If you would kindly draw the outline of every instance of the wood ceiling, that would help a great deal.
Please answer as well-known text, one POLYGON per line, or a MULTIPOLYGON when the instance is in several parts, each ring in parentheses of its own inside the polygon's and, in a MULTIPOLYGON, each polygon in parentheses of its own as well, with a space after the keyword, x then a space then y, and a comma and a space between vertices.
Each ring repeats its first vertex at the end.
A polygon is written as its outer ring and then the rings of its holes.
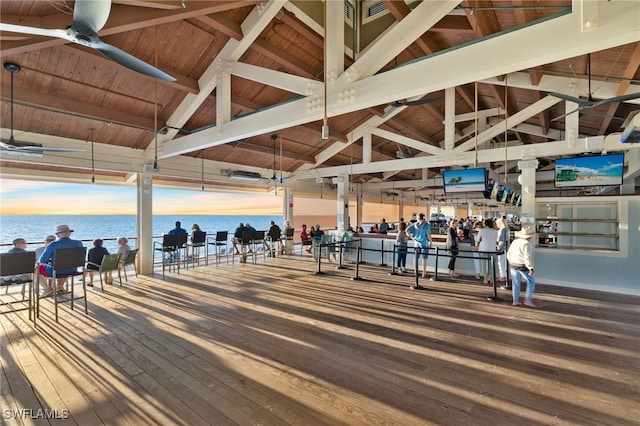
MULTIPOLYGON (((14 76, 14 131, 16 140, 36 142, 48 146, 86 149, 79 153, 45 153, 41 159, 1 154, 1 176, 86 182, 93 172, 100 183, 133 184, 136 174, 156 165, 154 184, 178 187, 242 190, 227 178, 227 170, 258 171, 266 180, 249 188, 265 190, 273 173, 294 176, 284 184, 301 188, 314 184, 316 178, 349 174, 353 182, 423 190, 436 189, 442 168, 478 164, 499 173, 517 173, 517 160, 528 155, 539 159, 543 171, 555 156, 585 152, 582 139, 616 133, 630 112, 640 109, 640 99, 597 106, 554 121, 566 112, 565 102, 548 94, 555 92, 584 97, 588 94, 588 53, 591 59, 591 92, 596 100, 640 91, 640 1, 525 0, 413 1, 328 1, 326 31, 323 1, 181 1, 114 1, 100 38, 176 77, 175 83, 154 79, 120 66, 93 50, 64 40, 0 31, 1 61, 17 63, 23 69, 14 76), (392 105, 396 101, 418 100, 424 97, 436 100, 416 106, 392 105), (323 140, 321 132, 326 107, 331 138, 323 140), (512 153, 504 149, 505 135, 512 153)), ((1 1, 0 23, 63 29, 71 23, 74 1, 1 1)), ((10 124, 10 73, 2 69, 1 138, 8 139, 10 124)), ((628 168, 640 168, 635 153, 628 168)))

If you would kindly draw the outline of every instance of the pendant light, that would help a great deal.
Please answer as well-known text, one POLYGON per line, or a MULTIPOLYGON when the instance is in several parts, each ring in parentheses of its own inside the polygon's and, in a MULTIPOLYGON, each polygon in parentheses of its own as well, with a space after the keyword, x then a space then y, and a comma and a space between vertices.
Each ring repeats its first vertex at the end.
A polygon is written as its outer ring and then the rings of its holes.
POLYGON ((322 140, 329 140, 329 130, 327 112, 327 4, 328 0, 324 0, 324 43, 323 47, 324 51, 323 65, 324 89, 324 113, 322 129, 322 140))

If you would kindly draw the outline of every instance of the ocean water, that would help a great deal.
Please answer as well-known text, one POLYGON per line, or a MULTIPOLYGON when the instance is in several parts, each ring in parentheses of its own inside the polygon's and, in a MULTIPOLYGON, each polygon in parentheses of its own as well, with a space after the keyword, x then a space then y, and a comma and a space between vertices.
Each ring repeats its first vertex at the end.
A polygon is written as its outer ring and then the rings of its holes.
MULTIPOLYGON (((6 252, 11 246, 11 242, 14 238, 21 237, 26 239, 31 250, 40 245, 47 235, 54 233, 57 225, 66 223, 73 230, 72 239, 89 240, 84 246, 91 247, 90 241, 96 238, 109 239, 115 239, 120 236, 133 237, 137 235, 136 215, 1 215, 0 220, 0 252, 6 252)), ((232 233, 240 222, 248 222, 255 228, 259 230, 267 229, 271 220, 282 227, 282 216, 220 215, 154 215, 152 231, 154 236, 159 236, 174 228, 175 221, 181 221, 182 227, 190 233, 193 224, 198 224, 202 230, 209 234, 226 230, 232 233)), ((104 242, 104 246, 111 252, 118 250, 116 240, 104 242)))

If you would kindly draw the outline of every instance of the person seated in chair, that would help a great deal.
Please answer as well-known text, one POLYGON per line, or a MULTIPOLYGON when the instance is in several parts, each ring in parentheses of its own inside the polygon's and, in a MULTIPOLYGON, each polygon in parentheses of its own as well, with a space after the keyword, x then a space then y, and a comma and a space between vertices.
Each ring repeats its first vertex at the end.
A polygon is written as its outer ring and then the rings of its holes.
MULTIPOLYGON (((256 233, 256 229, 251 226, 250 223, 246 222, 244 226, 242 234, 242 239, 246 240, 251 241, 253 240, 256 233)), ((249 249, 249 253, 253 252, 252 251, 250 247, 249 249)))
POLYGON ((244 224, 241 222, 235 230, 234 233, 233 237, 231 239, 232 245, 234 250, 236 254, 240 254, 237 244, 241 244, 242 242, 242 236, 244 229, 244 224))
POLYGON ((168 235, 183 234, 187 234, 187 231, 183 228, 181 227, 181 223, 180 221, 176 221, 175 223, 175 227, 168 232, 168 235))
POLYGON ((287 235, 290 235, 290 239, 292 242, 294 229, 291 225, 289 220, 286 220, 283 225, 283 231, 281 237, 281 244, 280 255, 284 255, 286 250, 287 240, 288 239, 287 235))
MULTIPOLYGON (((27 243, 25 239, 21 237, 14 239, 12 243, 13 247, 6 252, 10 253, 20 253, 27 252, 27 243)), ((19 274, 21 275, 16 275, 0 277, 0 283, 5 284, 16 282, 22 282, 30 279, 30 274, 19 274)))
MULTIPOLYGON (((78 240, 74 240, 70 238, 71 233, 73 232, 68 225, 57 225, 55 233, 57 239, 49 244, 45 249, 39 260, 39 273, 47 278, 53 275, 53 269, 51 265, 53 261, 55 253, 57 249, 83 247, 83 243, 78 240)), ((57 283, 56 292, 64 292, 64 285, 66 278, 58 278, 57 283)), ((46 296, 49 296, 53 294, 53 290, 51 280, 47 280, 47 285, 46 296)), ((74 267, 70 269, 60 270, 55 271, 58 274, 69 274, 77 271, 74 267)))
POLYGON ((131 247, 128 244, 128 239, 125 237, 118 237, 117 242, 118 244, 118 248, 117 253, 120 254, 119 266, 119 270, 120 269, 124 268, 124 265, 126 258, 128 252, 131 251, 131 247))
POLYGON ((312 238, 310 234, 308 233, 307 232, 307 225, 303 223, 302 228, 300 233, 301 241, 303 246, 308 246, 307 250, 306 248, 307 253, 311 253, 312 242, 312 238))
MULTIPOLYGON (((108 250, 103 246, 103 239, 94 239, 92 243, 94 248, 89 249, 87 255, 87 262, 86 268, 88 271, 89 281, 87 284, 87 286, 93 287, 94 271, 98 271, 100 266, 102 262, 103 257, 110 254, 108 250)), ((106 274, 106 280, 105 280, 108 285, 112 284, 112 274, 110 270, 106 274)))
POLYGON ((271 251, 274 256, 276 248, 274 246, 277 241, 278 247, 278 251, 282 253, 284 251, 284 247, 281 238, 282 233, 280 227, 272 220, 270 222, 270 226, 267 233, 267 236, 270 243, 270 247, 265 239, 265 249, 271 251))
POLYGON ((13 246, 12 248, 8 250, 8 253, 15 253, 26 252, 27 245, 27 241, 24 238, 20 237, 19 238, 15 238, 12 242, 13 246))

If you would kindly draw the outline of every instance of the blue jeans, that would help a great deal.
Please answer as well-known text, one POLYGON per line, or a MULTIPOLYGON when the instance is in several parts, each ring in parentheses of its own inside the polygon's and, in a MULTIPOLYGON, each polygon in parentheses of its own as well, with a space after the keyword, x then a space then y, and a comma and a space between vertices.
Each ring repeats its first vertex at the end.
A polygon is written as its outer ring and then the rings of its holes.
POLYGON ((402 268, 406 267, 407 247, 405 246, 398 246, 396 250, 397 252, 397 262, 396 264, 397 268, 402 268))
POLYGON ((535 280, 533 276, 529 275, 529 271, 523 271, 512 268, 510 268, 510 271, 512 279, 512 289, 513 301, 515 302, 519 301, 521 282, 523 278, 527 282, 525 297, 525 301, 532 302, 532 299, 535 288, 535 280))

